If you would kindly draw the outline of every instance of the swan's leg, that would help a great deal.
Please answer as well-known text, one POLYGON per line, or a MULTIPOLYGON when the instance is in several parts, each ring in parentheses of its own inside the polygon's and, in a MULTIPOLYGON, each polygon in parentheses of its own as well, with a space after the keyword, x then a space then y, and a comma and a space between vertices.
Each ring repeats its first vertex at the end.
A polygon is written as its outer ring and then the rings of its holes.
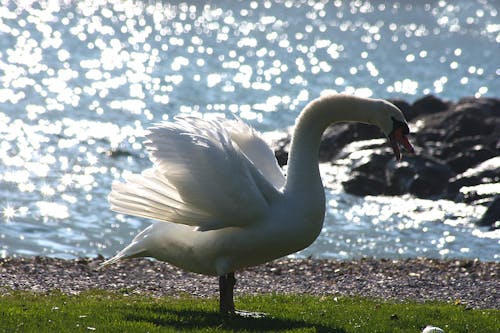
POLYGON ((266 316, 266 314, 261 312, 251 312, 247 311, 235 310, 234 297, 234 289, 236 282, 234 273, 229 273, 219 277, 220 306, 220 313, 226 315, 236 315, 244 317, 253 318, 262 318, 266 316))
POLYGON ((229 273, 219 277, 219 282, 220 304, 220 312, 223 314, 235 314, 234 295, 234 287, 236 283, 236 279, 235 278, 234 273, 229 273))

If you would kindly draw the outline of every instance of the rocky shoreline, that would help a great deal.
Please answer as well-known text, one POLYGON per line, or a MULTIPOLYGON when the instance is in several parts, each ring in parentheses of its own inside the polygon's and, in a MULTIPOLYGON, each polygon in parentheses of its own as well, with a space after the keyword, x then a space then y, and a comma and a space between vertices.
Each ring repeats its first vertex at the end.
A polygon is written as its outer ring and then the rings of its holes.
MULTIPOLYGON (((456 102, 444 101, 434 96, 430 95, 417 100, 412 105, 400 99, 391 101, 402 110, 409 122, 411 131, 410 140, 415 146, 416 154, 412 156, 406 155, 401 162, 395 161, 389 147, 383 140, 379 143, 362 146, 355 151, 345 149, 351 142, 384 137, 376 126, 343 123, 330 126, 324 134, 320 150, 320 161, 334 163, 341 159, 351 160, 349 180, 342 184, 346 192, 357 195, 399 195, 408 193, 420 198, 435 199, 446 199, 476 205, 483 205, 489 207, 483 217, 477 221, 478 225, 487 226, 494 230, 500 227, 500 99, 494 98, 464 98, 456 102), (353 153, 359 154, 359 150, 363 150, 368 158, 353 158, 353 153)), ((286 164, 290 140, 289 136, 275 143, 275 153, 280 165, 286 164)))
MULTIPOLYGON (((428 301, 443 301, 471 308, 500 309, 500 263, 469 260, 443 260, 416 258, 397 260, 362 259, 350 261, 320 260, 282 260, 273 262, 237 273, 238 282, 236 294, 283 293, 304 293, 329 296, 358 296, 397 301, 414 300, 423 302, 428 301)), ((146 259, 135 259, 122 262, 100 270, 96 269, 105 258, 100 257, 69 260, 40 257, 30 258, 8 258, 0 259, 0 295, 9 293, 13 290, 24 290, 43 293, 57 290, 67 294, 77 294, 87 290, 102 289, 131 294, 147 294, 156 297, 171 295, 188 294, 199 297, 211 297, 217 295, 218 282, 216 277, 209 277, 183 271, 168 264, 146 259)))

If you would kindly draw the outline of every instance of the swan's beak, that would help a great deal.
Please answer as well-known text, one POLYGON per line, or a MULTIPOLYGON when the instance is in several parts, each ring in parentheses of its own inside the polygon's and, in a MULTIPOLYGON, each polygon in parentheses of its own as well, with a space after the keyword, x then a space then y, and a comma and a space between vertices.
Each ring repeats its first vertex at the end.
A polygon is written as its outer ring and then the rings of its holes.
POLYGON ((395 156, 398 161, 401 160, 400 144, 407 152, 414 154, 414 149, 407 137, 404 133, 402 127, 397 127, 399 128, 395 128, 389 136, 389 141, 392 148, 395 156))

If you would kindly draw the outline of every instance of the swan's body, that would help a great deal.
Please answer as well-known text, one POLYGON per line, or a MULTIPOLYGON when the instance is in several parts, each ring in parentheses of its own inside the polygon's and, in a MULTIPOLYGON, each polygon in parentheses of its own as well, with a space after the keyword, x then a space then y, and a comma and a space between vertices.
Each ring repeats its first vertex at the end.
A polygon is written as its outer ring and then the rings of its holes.
POLYGON ((304 249, 316 239, 322 228, 325 210, 325 197, 318 166, 318 150, 322 133, 331 123, 339 121, 355 121, 376 124, 390 137, 397 157, 399 153, 398 142, 413 150, 405 136, 409 130, 400 110, 388 102, 342 95, 330 95, 315 100, 306 107, 297 120, 289 155, 288 176, 284 178, 271 150, 256 132, 239 120, 222 120, 208 121, 195 118, 180 118, 174 123, 162 123, 150 129, 146 145, 155 166, 139 175, 130 176, 125 184, 115 184, 109 198, 113 211, 159 220, 134 238, 132 243, 104 264, 112 263, 123 258, 150 256, 190 271, 210 275, 226 276, 242 268, 261 264, 304 249))

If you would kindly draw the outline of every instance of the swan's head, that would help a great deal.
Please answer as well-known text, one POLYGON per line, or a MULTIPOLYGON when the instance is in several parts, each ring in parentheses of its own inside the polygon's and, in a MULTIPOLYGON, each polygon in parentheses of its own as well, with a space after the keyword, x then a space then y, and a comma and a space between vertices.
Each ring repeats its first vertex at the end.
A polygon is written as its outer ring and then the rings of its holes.
POLYGON ((391 103, 386 101, 381 100, 379 103, 381 108, 378 124, 388 138, 397 160, 401 159, 400 145, 409 153, 414 153, 414 149, 407 137, 410 131, 407 123, 401 110, 391 103))

